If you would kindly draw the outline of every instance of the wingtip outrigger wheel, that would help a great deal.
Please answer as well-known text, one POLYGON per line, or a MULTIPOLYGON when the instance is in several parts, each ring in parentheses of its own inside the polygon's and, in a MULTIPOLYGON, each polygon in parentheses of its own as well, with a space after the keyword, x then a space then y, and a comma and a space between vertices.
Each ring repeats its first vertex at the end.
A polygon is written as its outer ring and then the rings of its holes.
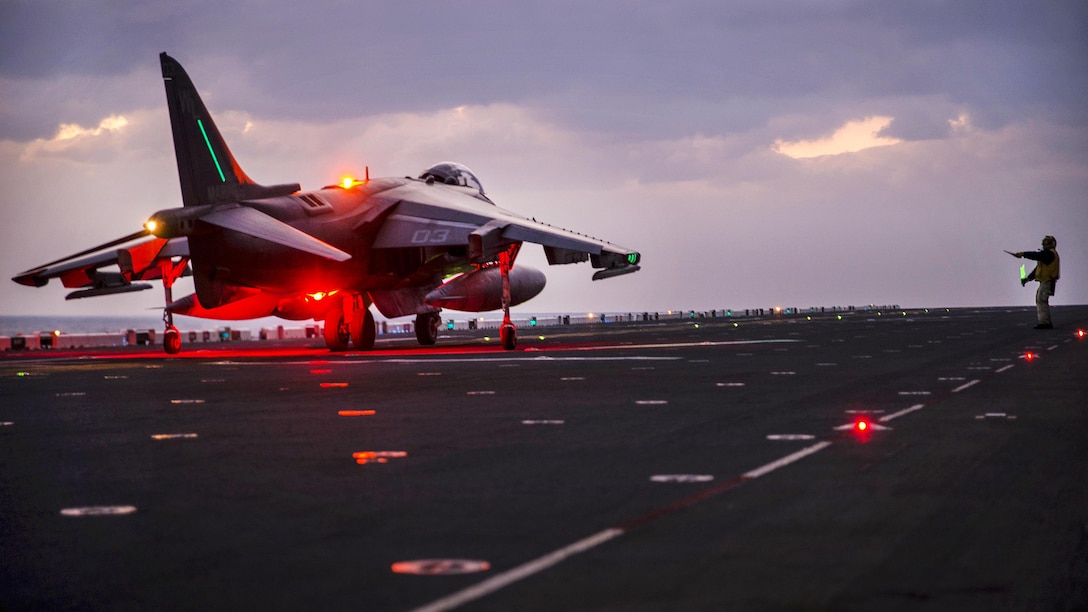
POLYGON ((166 354, 173 355, 180 353, 182 341, 179 330, 174 326, 172 314, 170 307, 172 303, 172 283, 182 275, 187 267, 188 259, 183 257, 179 262, 175 263, 169 260, 160 263, 160 270, 164 288, 165 304, 163 315, 164 327, 163 346, 166 354))
POLYGON ((166 353, 171 355, 178 354, 180 351, 182 343, 180 333, 174 325, 168 325, 164 334, 163 346, 166 353))

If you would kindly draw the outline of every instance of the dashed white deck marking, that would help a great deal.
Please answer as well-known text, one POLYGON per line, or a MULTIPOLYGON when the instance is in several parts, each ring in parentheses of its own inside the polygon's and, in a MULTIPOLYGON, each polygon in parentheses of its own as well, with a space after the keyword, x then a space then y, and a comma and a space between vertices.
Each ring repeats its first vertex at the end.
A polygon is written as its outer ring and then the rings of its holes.
POLYGON ((1008 370, 1016 366, 1013 364, 1009 364, 995 371, 997 372, 994 373, 1000 373, 1008 370))
POLYGON ((742 387, 746 386, 746 383, 740 382, 720 382, 715 384, 718 387, 742 387))
POLYGON ((916 404, 906 409, 887 415, 880 417, 878 420, 882 422, 886 422, 905 415, 923 408, 925 404, 916 404))
POLYGON ((834 362, 823 362, 819 363, 814 364, 819 367, 830 367, 837 366, 838 364, 834 362))
POLYGON ((79 397, 86 396, 86 392, 62 392, 54 394, 57 397, 79 397))
POLYGON ((953 377, 939 377, 937 381, 947 382, 951 382, 962 381, 966 380, 966 377, 955 376, 953 377))
POLYGON ((831 445, 831 442, 825 441, 820 442, 805 448, 772 462, 743 474, 743 478, 753 479, 761 477, 819 451, 831 445))
POLYGON ((970 381, 953 389, 952 392, 954 393, 958 393, 979 383, 981 381, 978 379, 974 379, 970 381))
POLYGON ((811 440, 815 438, 815 435, 805 434, 771 434, 766 436, 766 439, 774 441, 790 441, 811 440))
POLYGON ((440 372, 419 372, 418 371, 417 376, 440 376, 443 374, 440 372))
POLYGON ((529 425, 561 425, 565 424, 565 420, 521 420, 522 424, 529 425))
POLYGON ((1049 351, 1053 350, 1059 347, 1060 346, 1056 344, 1047 348, 1046 350, 1049 351))
POLYGON ((573 376, 569 377, 561 377, 560 380, 563 381, 582 381, 586 380, 586 378, 582 376, 573 376))
POLYGON ((654 475, 650 477, 651 482, 666 483, 692 483, 709 482, 714 480, 714 476, 705 474, 664 474, 660 475, 654 475))
POLYGON ((492 390, 483 390, 479 391, 467 391, 467 395, 473 396, 486 395, 494 395, 497 393, 492 390))
POLYGON ((502 573, 475 585, 457 592, 416 609, 415 612, 442 612, 453 609, 480 598, 549 568, 572 556, 593 548, 623 534, 623 530, 614 528, 604 530, 560 549, 502 573))
POLYGON ((796 371, 772 371, 769 375, 776 376, 787 376, 796 375, 796 371))
MULTIPOLYGON (((599 546, 626 533, 626 529, 617 527, 604 530, 481 582, 416 609, 415 612, 442 612, 453 609, 490 594, 551 567, 570 557, 599 546)), ((738 479, 718 486, 710 490, 711 494, 724 492, 745 481, 761 477, 830 446, 832 442, 822 441, 748 472, 738 479)), ((653 518, 642 518, 631 523, 636 525, 658 519, 672 513, 659 513, 653 518)), ((678 508, 687 507, 704 498, 700 495, 684 504, 674 506, 678 508)))
POLYGON ((64 516, 80 517, 91 516, 124 515, 136 512, 137 508, 133 506, 125 505, 119 506, 95 506, 68 508, 60 510, 60 514, 64 516))
POLYGON ((102 377, 106 380, 119 380, 125 379, 129 378, 125 375, 105 375, 102 377))
POLYGON ((5 421, 4 422, 0 422, 0 427, 2 427, 13 426, 15 422, 5 421))
POLYGON ((194 433, 173 433, 171 434, 155 434, 151 435, 151 439, 159 441, 161 440, 184 439, 198 438, 198 434, 194 433))
POLYGON ((202 399, 170 399, 171 404, 179 405, 184 404, 204 404, 206 400, 202 399))
POLYGON ((635 400, 636 405, 664 405, 668 404, 668 400, 635 400))
POLYGON ((926 396, 931 395, 931 391, 899 391, 897 394, 901 396, 926 396))

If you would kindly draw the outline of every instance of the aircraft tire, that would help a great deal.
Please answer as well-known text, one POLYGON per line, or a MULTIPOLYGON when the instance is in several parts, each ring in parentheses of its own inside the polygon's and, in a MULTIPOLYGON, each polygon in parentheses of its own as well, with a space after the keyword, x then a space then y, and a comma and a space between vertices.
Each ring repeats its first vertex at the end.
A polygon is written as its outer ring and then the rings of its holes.
POLYGON ((420 345, 429 346, 436 344, 441 320, 440 316, 436 313, 423 313, 417 315, 414 326, 417 339, 420 345))
POLYGON ((375 319, 369 309, 365 309, 361 311, 356 311, 349 326, 351 341, 355 349, 361 351, 368 351, 373 350, 376 337, 375 319))
POLYGON ((182 343, 180 332, 174 326, 170 326, 164 331, 163 345, 165 352, 171 355, 178 354, 180 351, 182 343))
POLYGON ((327 348, 331 351, 336 352, 344 351, 348 348, 348 344, 350 337, 350 333, 344 324, 344 315, 342 309, 338 308, 333 308, 326 313, 324 329, 324 336, 327 348))
POLYGON ((516 327, 513 325, 503 325, 500 329, 500 338, 504 350, 514 350, 516 347, 516 327))

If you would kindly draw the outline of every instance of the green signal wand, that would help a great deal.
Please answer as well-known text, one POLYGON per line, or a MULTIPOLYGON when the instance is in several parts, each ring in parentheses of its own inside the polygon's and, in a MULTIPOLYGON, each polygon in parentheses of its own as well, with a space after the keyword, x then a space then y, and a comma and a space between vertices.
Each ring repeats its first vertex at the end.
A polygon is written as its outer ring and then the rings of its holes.
POLYGON ((1022 281, 1026 280, 1027 276, 1025 269, 1025 265, 1023 263, 1020 267, 1020 277, 1021 281, 1022 281))

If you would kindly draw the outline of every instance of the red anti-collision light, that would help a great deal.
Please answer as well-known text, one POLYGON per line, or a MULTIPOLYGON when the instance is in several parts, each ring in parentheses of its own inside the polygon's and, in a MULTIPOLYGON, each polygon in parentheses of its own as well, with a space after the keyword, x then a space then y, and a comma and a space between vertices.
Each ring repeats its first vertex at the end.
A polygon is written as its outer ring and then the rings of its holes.
POLYGON ((1084 329, 1077 329, 1076 334, 1077 338, 1082 339, 1088 334, 1084 329))
POLYGON ((1024 359, 1029 362, 1035 360, 1036 356, 1033 352, 1028 352, 1024 355, 1024 359))

